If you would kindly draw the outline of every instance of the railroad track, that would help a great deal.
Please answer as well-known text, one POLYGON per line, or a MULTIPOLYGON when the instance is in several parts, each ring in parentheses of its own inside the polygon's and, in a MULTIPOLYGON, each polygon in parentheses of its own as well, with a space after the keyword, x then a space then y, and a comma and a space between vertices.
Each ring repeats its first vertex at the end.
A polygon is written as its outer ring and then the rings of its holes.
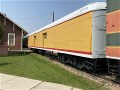
POLYGON ((60 62, 59 61, 57 58, 49 57, 49 60, 53 61, 53 63, 54 63, 65 69, 70 72, 83 77, 91 80, 97 82, 104 85, 102 86, 108 88, 108 90, 120 90, 120 78, 116 77, 113 75, 111 75, 105 72, 93 73, 89 71, 83 70, 78 69, 70 65, 67 65, 60 62))

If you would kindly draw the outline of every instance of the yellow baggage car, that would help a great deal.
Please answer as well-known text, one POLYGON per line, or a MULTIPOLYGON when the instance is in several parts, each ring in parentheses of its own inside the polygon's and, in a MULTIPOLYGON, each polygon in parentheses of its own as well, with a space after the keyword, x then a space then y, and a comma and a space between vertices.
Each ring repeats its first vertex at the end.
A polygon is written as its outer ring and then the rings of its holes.
POLYGON ((105 66, 105 62, 106 62, 104 58, 106 57, 105 53, 106 43, 106 32, 105 28, 106 20, 106 3, 102 2, 96 2, 91 4, 90 4, 81 8, 70 14, 50 24, 36 31, 29 35, 28 44, 29 48, 36 51, 41 53, 52 54, 56 54, 61 61, 65 63, 69 63, 77 67, 81 68, 85 68, 93 70, 97 70, 101 69, 101 67, 105 66))

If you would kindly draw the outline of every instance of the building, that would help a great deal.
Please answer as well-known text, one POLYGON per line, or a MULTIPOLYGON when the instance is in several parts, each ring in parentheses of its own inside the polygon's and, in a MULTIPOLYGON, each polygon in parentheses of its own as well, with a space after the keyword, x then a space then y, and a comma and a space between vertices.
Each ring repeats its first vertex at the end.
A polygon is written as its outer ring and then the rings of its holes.
POLYGON ((22 37, 27 34, 28 34, 24 29, 14 22, 4 14, 0 12, 0 26, 3 27, 4 31, 4 34, 0 40, 0 55, 7 55, 10 49, 11 50, 22 50, 22 37))

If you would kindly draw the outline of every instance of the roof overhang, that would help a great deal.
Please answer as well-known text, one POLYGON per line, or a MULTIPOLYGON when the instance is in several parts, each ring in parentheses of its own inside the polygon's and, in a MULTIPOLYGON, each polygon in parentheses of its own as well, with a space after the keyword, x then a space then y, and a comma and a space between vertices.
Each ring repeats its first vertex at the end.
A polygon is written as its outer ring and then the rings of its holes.
POLYGON ((17 24, 12 20, 4 14, 0 12, 1 15, 10 21, 17 26, 22 30, 23 30, 23 34, 24 36, 28 34, 28 32, 20 26, 17 24))

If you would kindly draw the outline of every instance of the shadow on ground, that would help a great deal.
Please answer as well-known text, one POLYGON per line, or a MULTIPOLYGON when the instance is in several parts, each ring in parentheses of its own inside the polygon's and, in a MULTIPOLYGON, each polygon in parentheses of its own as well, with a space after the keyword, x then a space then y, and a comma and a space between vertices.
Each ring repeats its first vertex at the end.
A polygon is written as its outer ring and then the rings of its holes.
POLYGON ((9 63, 0 63, 0 67, 6 65, 11 64, 9 63))
POLYGON ((24 56, 29 54, 30 53, 25 53, 25 54, 22 52, 16 52, 14 53, 9 53, 8 56, 24 56))

